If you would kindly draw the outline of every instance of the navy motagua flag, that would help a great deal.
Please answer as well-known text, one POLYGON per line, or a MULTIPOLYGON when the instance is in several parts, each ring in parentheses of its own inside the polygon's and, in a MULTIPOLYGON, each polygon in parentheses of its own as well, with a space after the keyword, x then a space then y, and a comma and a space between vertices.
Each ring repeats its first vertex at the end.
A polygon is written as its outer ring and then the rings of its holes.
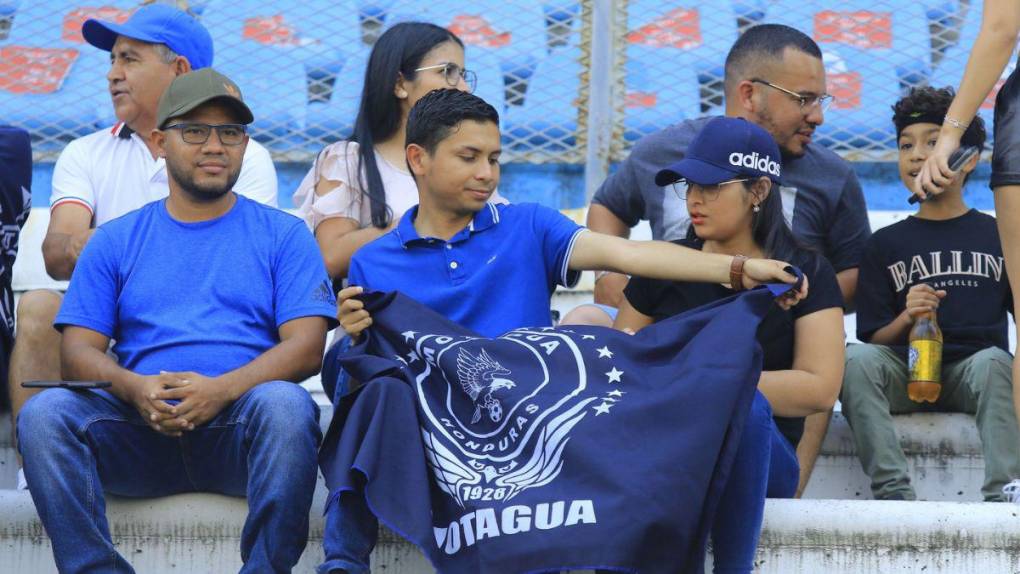
POLYGON ((648 327, 635 335, 598 327, 517 329, 494 339, 480 337, 398 293, 369 293, 362 297, 374 321, 364 340, 341 361, 354 378, 368 383, 341 401, 319 455, 329 491, 362 490, 370 507, 382 522, 420 547, 438 571, 452 573, 518 573, 590 568, 647 573, 703 572, 705 543, 761 370, 761 351, 755 337, 758 324, 784 286, 750 291, 648 327))
MULTIPOLYGON (((31 207, 32 153, 29 134, 23 129, 0 124, 0 338, 8 350, 13 343, 14 333, 14 300, 12 287, 13 267, 18 251, 20 233, 29 215, 31 207)), ((2 352, 0 359, 4 361, 8 352, 2 352)))

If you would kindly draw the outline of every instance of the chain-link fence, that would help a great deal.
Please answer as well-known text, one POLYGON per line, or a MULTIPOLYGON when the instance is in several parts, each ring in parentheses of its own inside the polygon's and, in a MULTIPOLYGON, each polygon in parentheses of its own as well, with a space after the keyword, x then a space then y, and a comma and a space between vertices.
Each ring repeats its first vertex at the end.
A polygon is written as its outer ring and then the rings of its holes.
MULTIPOLYGON (((796 27, 816 38, 825 53, 829 92, 836 97, 818 139, 848 157, 891 159, 894 146, 889 106, 911 86, 957 84, 980 25, 980 0, 685 0, 680 2, 567 0, 179 0, 210 30, 216 45, 216 66, 239 83, 258 118, 252 132, 281 161, 308 161, 323 145, 351 134, 370 46, 389 25, 406 20, 430 20, 455 32, 467 43, 466 65, 478 75, 477 93, 501 110, 506 161, 533 163, 584 163, 590 136, 592 66, 608 66, 609 81, 597 88, 612 91, 598 117, 605 118, 614 143, 607 148, 608 161, 622 159, 630 145, 642 136, 679 120, 722 111, 722 80, 724 55, 743 29, 760 22, 778 22, 796 27), (608 10, 608 38, 592 33, 595 11, 608 10), (592 44, 607 41, 616 56, 608 61, 592 58, 592 44)), ((105 86, 109 55, 84 43, 79 29, 86 18, 126 20, 138 0, 0 0, 0 121, 25 127, 32 132, 37 154, 51 158, 70 140, 116 122, 105 86)), ((981 113, 990 113, 990 99, 981 113)))

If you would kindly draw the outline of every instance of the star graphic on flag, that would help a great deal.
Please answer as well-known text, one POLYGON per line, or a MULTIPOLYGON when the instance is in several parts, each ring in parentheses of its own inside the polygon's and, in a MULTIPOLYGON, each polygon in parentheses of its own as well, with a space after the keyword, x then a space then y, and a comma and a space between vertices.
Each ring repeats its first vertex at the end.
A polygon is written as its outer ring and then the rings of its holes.
POLYGON ((604 402, 599 405, 594 407, 593 408, 596 413, 596 417, 602 414, 607 414, 613 405, 605 402, 604 402))
POLYGON ((626 394, 622 391, 618 390, 613 390, 606 394, 608 394, 608 396, 613 397, 622 397, 623 394, 626 394))
POLYGON ((582 340, 595 340, 596 338, 595 336, 591 335, 582 335, 582 340))
POLYGON ((605 373, 609 379, 609 383, 617 382, 621 382, 621 376, 625 373, 622 371, 620 371, 614 366, 610 372, 605 373))
POLYGON ((410 330, 405 332, 401 333, 404 338, 405 338, 405 342, 413 340, 413 339, 417 332, 411 331, 410 330))
POLYGON ((409 360, 409 364, 413 363, 419 359, 419 358, 415 351, 411 350, 413 351, 409 352, 407 356, 409 360))
POLYGON ((405 366, 409 364, 408 363, 403 357, 399 355, 395 355, 395 359, 400 362, 404 364, 405 366))
POLYGON ((599 354, 599 358, 613 358, 613 353, 609 350, 607 346, 596 349, 599 354))

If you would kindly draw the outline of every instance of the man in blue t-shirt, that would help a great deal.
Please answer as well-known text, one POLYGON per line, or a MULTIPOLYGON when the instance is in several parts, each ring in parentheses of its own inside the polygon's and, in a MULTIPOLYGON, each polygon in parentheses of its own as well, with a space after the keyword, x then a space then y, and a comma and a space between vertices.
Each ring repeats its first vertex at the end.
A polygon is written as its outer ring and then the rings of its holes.
MULTIPOLYGON (((995 218, 968 207, 962 193, 963 184, 978 162, 976 158, 964 165, 952 183, 940 195, 930 195, 914 215, 877 231, 866 245, 861 263, 858 293, 857 337, 866 344, 848 346, 841 399, 844 413, 852 429, 861 466, 869 477, 875 499, 912 500, 916 498, 891 415, 915 412, 949 411, 975 414, 986 467, 982 495, 987 502, 1009 499, 1002 486, 1020 477, 1020 435, 1014 407, 1014 396, 1008 340, 1008 313, 1012 311, 1012 298, 995 218), (909 334, 917 319, 935 314, 943 336, 940 395, 934 404, 911 401, 907 391, 910 366, 907 348, 909 334)), ((954 96, 952 89, 916 88, 894 105, 894 122, 898 136, 899 171, 907 192, 916 188, 915 178, 931 152, 954 96)), ((983 148, 986 136, 982 119, 977 116, 962 136, 961 145, 983 148)))
MULTIPOLYGON (((372 320, 357 296, 365 289, 383 291, 398 290, 451 319, 490 338, 516 328, 550 326, 550 297, 557 284, 572 285, 584 269, 607 269, 660 279, 735 284, 737 290, 770 281, 794 282, 794 277, 783 270, 787 263, 707 253, 664 242, 638 242, 587 231, 558 212, 536 204, 492 205, 488 201, 499 182, 500 131, 497 110, 476 96, 454 90, 436 90, 423 97, 410 112, 407 125, 407 161, 418 186, 420 205, 406 213, 394 230, 361 248, 353 257, 348 278, 350 286, 340 292, 340 322, 347 333, 356 340, 372 320)), ((376 525, 361 496, 346 492, 339 504, 329 503, 324 544, 326 559, 319 572, 345 571, 349 574, 368 572, 368 555, 374 545, 376 525)))
POLYGON ((274 208, 265 207, 233 192, 248 141, 246 126, 254 120, 235 83, 208 68, 177 77, 161 98, 153 138, 167 163, 170 191, 168 199, 154 202, 99 227, 79 260, 55 324, 63 333, 61 351, 63 376, 76 381, 109 381, 108 389, 77 392, 59 388, 44 391, 26 403, 17 424, 31 495, 52 543, 57 566, 63 572, 132 572, 130 565, 114 549, 105 515, 104 492, 131 497, 161 496, 194 490, 248 497, 249 513, 241 539, 242 572, 289 572, 303 552, 308 532, 308 515, 316 479, 316 451, 320 436, 317 406, 298 383, 318 371, 326 333, 336 309, 321 256, 303 222, 274 208), (105 352, 111 339, 116 359, 105 352))

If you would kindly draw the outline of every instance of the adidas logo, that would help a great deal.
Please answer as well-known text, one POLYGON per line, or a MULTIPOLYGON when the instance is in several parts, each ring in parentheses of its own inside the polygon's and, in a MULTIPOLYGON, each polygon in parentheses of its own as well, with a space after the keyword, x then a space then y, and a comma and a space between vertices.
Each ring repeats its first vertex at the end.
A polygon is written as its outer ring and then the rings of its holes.
POLYGON ((780 164, 771 160, 770 156, 759 157, 758 151, 748 155, 738 152, 730 153, 729 159, 729 163, 734 166, 752 168, 775 176, 780 178, 781 169, 780 164))
POLYGON ((331 290, 325 282, 319 284, 312 296, 315 301, 330 303, 335 302, 331 290))

